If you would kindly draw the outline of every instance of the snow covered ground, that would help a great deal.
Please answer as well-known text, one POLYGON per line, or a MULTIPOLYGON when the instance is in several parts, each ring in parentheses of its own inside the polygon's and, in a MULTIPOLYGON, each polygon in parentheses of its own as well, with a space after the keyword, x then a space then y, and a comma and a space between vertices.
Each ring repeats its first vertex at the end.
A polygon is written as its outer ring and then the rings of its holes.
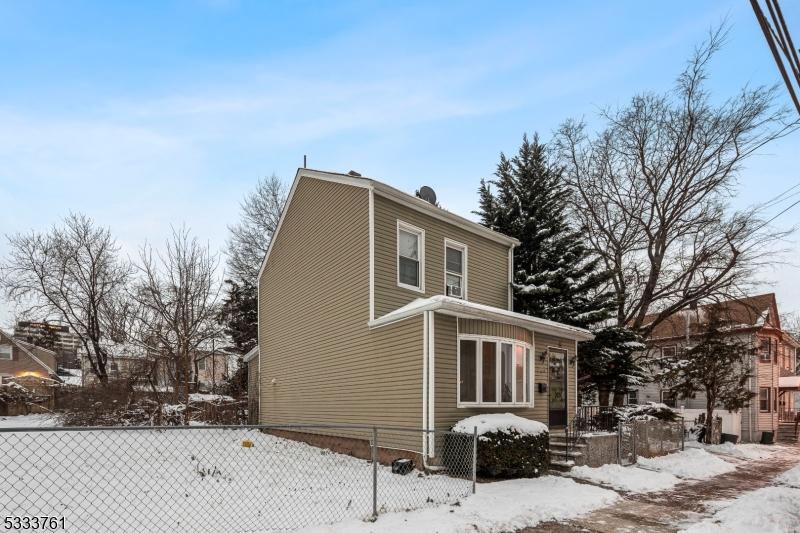
POLYGON ((687 533, 749 533, 753 532, 766 533, 800 533, 800 489, 791 485, 800 479, 800 466, 790 471, 777 478, 775 486, 764 487, 744 494, 736 499, 718 503, 712 507, 717 510, 711 517, 681 530, 687 533), (783 482, 784 477, 789 480, 789 484, 783 482))
POLYGON ((639 458, 637 465, 625 467, 614 464, 604 465, 598 468, 574 467, 568 475, 625 492, 642 493, 669 489, 683 481, 702 480, 733 471, 742 460, 746 461, 766 458, 777 452, 775 448, 756 444, 734 445, 728 443, 721 445, 708 446, 702 445, 689 447, 684 451, 654 458, 639 458))
POLYGON ((305 533, 362 532, 380 533, 459 532, 495 532, 512 531, 526 527, 531 527, 545 521, 570 519, 615 502, 620 497, 615 492, 585 484, 579 484, 570 479, 550 476, 541 478, 512 480, 479 485, 476 495, 470 497, 457 506, 446 505, 407 513, 393 513, 382 515, 373 523, 352 520, 333 525, 307 528, 305 533))
MULTIPOLYGON (((0 473, 5 487, 0 492, 0 507, 7 515, 64 515, 68 531, 106 531, 129 532, 150 531, 270 531, 303 528, 315 524, 367 518, 372 512, 372 465, 366 461, 251 430, 193 429, 34 432, 0 433, 0 473), (253 447, 242 447, 243 440, 252 440, 253 447)), ((447 508, 471 493, 471 481, 439 475, 392 474, 390 468, 378 467, 378 507, 388 512, 442 504, 447 508)), ((34 416, 2 421, 7 426, 48 424, 42 417, 34 416)))
POLYGON ((52 427, 60 425, 58 416, 46 414, 32 414, 30 415, 10 416, 0 417, 0 428, 35 427, 52 427))

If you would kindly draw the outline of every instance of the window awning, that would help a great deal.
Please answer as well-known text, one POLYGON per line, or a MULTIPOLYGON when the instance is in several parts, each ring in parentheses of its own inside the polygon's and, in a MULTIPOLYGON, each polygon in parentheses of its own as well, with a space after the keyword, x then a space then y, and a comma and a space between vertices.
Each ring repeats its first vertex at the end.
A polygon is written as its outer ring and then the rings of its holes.
POLYGON ((800 390, 800 376, 785 376, 779 378, 779 389, 787 389, 800 390))
POLYGON ((461 318, 478 319, 519 326, 536 332, 549 334, 569 339, 580 341, 593 339, 594 335, 588 330, 548 320, 443 295, 438 295, 433 297, 418 299, 383 316, 369 322, 369 327, 377 327, 387 325, 428 311, 432 311, 461 318))

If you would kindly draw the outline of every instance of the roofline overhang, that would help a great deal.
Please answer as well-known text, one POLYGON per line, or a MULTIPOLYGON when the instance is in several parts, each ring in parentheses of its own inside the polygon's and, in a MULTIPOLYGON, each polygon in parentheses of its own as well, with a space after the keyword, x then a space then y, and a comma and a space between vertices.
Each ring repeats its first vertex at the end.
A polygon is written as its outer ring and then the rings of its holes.
POLYGON ((249 362, 259 355, 259 347, 257 344, 256 346, 246 353, 243 357, 243 361, 245 362, 249 362))
POLYGON ((267 263, 275 238, 278 234, 300 178, 306 177, 368 189, 381 196, 400 204, 443 221, 450 223, 465 230, 506 246, 513 247, 521 244, 518 239, 499 233, 468 219, 445 210, 374 179, 346 174, 303 168, 298 168, 277 225, 269 244, 259 271, 258 279, 259 281, 267 263))
POLYGON ((593 340, 594 336, 591 332, 585 329, 502 309, 466 301, 441 295, 418 301, 415 305, 399 309, 369 322, 371 328, 387 325, 419 315, 427 311, 431 311, 460 318, 477 319, 518 326, 538 333, 549 334, 563 338, 579 341, 593 340))

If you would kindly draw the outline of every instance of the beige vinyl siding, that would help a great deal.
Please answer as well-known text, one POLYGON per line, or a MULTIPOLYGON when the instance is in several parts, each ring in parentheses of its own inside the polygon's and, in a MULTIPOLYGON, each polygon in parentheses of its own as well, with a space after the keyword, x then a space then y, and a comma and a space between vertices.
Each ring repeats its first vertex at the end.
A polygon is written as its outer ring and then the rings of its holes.
MULTIPOLYGON (((416 317, 388 326, 369 331, 369 193, 367 189, 303 177, 298 182, 259 283, 259 340, 261 364, 261 392, 260 422, 270 424, 371 424, 420 428, 422 420, 422 316, 416 317)), ((380 446, 419 450, 421 446, 421 436, 407 433, 384 438, 380 446)), ((339 435, 366 438, 366 433, 334 432, 339 435)))
POLYGON ((778 414, 775 408, 777 389, 779 381, 780 367, 774 360, 776 354, 773 354, 773 361, 768 363, 761 361, 759 355, 756 356, 757 364, 756 375, 757 373, 757 384, 756 391, 757 395, 761 387, 767 387, 771 389, 770 396, 770 412, 761 412, 758 395, 754 400, 758 413, 757 431, 776 431, 778 426, 778 414))
MULTIPOLYGON (((534 343, 532 356, 534 361, 534 375, 532 386, 534 401, 534 407, 457 407, 457 328, 459 333, 502 332, 504 337, 530 341, 530 332, 519 327, 480 321, 459 319, 449 316, 436 314, 434 326, 435 342, 435 421, 436 429, 448 429, 461 419, 478 414, 510 412, 520 416, 548 424, 548 394, 538 392, 538 383, 548 383, 548 362, 539 360, 539 354, 549 346, 560 347, 567 350, 569 360, 574 354, 574 341, 537 333, 534 334, 534 343), (461 331, 462 324, 466 331, 461 331), (457 327, 457 319, 460 323, 457 327)), ((574 416, 576 401, 575 389, 576 365, 568 365, 568 413, 571 420, 574 416)))
POLYGON ((377 194, 374 198, 375 260, 375 318, 379 317, 418 298, 445 294, 444 253, 446 238, 467 245, 467 300, 504 309, 508 309, 508 247, 425 214, 401 205, 377 194), (424 294, 397 286, 397 220, 413 225, 424 230, 425 249, 424 294))
POLYGON ((512 325, 473 319, 459 319, 458 330, 460 334, 468 334, 497 337, 518 340, 533 345, 533 340, 532 332, 524 328, 512 325))

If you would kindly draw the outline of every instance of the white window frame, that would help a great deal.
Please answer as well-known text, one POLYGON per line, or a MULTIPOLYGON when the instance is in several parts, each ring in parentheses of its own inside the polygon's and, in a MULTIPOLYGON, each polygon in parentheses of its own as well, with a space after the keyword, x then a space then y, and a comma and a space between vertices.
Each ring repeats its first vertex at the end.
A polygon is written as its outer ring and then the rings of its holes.
POLYGON ((660 351, 660 355, 662 359, 665 357, 677 357, 678 353, 678 349, 677 345, 673 344, 669 345, 661 346, 660 351), (670 349, 670 347, 673 351, 673 354, 671 356, 667 356, 663 353, 665 349, 670 349))
POLYGON ((447 238, 444 238, 444 294, 447 295, 447 278, 448 274, 461 277, 462 296, 456 297, 467 301, 467 276, 468 254, 468 249, 467 245, 447 238), (462 254, 462 273, 457 273, 448 271, 447 266, 447 249, 449 248, 459 250, 462 254))
POLYGON ((535 358, 532 345, 515 339, 500 337, 469 334, 464 334, 457 337, 457 408, 493 407, 516 408, 530 408, 534 406, 535 358), (524 380, 523 383, 523 402, 516 402, 516 372, 512 372, 512 402, 501 402, 502 365, 501 344, 512 344, 512 368, 516 368, 514 362, 515 346, 523 346, 523 374, 527 376, 530 384, 526 391, 524 380), (476 402, 461 401, 461 372, 460 365, 461 361, 460 350, 462 340, 469 340, 476 341, 476 402), (496 344, 495 394, 496 402, 483 402, 483 383, 482 346, 484 342, 496 344), (526 350, 530 350, 531 368, 528 368, 526 350), (525 398, 529 389, 531 398, 525 398))
POLYGON ((667 394, 671 394, 674 398, 674 402, 675 406, 671 408, 677 408, 678 406, 678 401, 677 394, 670 390, 663 390, 661 391, 660 392, 660 403, 667 405, 665 400, 664 399, 664 395, 667 394))
POLYGON ((0 349, 4 350, 0 353, 0 360, 8 361, 12 361, 13 359, 13 346, 11 345, 0 345, 0 349), (6 353, 5 350, 8 349, 6 353), (7 353, 7 357, 5 354, 7 353))
POLYGON ((422 229, 402 221, 398 219, 396 233, 396 278, 397 286, 406 289, 421 293, 425 293, 425 231, 422 229), (419 238, 418 244, 419 262, 420 266, 419 279, 420 284, 419 287, 402 283, 400 279, 400 230, 417 234, 419 238))

